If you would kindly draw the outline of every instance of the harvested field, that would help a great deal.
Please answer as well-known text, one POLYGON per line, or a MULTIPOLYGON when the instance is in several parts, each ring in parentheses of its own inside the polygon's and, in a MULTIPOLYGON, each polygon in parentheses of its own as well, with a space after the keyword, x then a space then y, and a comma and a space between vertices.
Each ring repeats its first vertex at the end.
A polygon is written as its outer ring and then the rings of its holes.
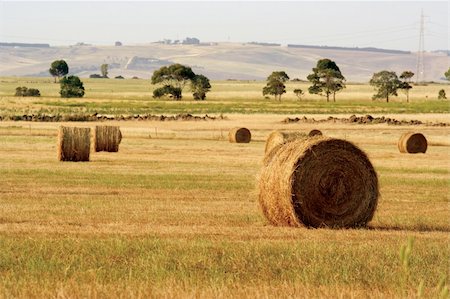
MULTIPOLYGON (((428 139, 427 155, 407 155, 399 153, 397 146, 398 137, 405 131, 404 127, 383 124, 371 125, 328 123, 311 124, 303 123, 282 124, 279 120, 289 115, 229 115, 229 120, 209 122, 128 122, 112 121, 105 124, 120 127, 124 135, 119 152, 113 155, 104 152, 92 153, 89 163, 61 163, 55 159, 57 131, 60 126, 92 126, 92 123, 0 122, 0 242, 1 248, 0 297, 20 297, 35 298, 63 296, 68 297, 171 297, 239 297, 244 298, 267 297, 363 297, 370 293, 373 298, 393 298, 415 297, 419 282, 424 281, 424 297, 438 297, 440 280, 448 273, 447 262, 450 254, 446 249, 449 231, 449 197, 450 174, 447 168, 450 132, 447 127, 424 127, 420 130, 428 139), (378 175, 380 196, 376 213, 366 228, 337 230, 276 227, 269 224, 260 210, 258 202, 257 176, 262 166, 266 137, 274 130, 309 132, 318 128, 328 137, 349 140, 366 152, 378 175), (252 142, 248 144, 229 144, 227 135, 229 127, 252 128, 252 142), (407 242, 408 237, 414 238, 407 279, 399 254, 400 247, 407 242)), ((417 119, 435 121, 449 116, 435 115, 417 115, 417 119)), ((448 285, 448 275, 443 282, 448 285)))

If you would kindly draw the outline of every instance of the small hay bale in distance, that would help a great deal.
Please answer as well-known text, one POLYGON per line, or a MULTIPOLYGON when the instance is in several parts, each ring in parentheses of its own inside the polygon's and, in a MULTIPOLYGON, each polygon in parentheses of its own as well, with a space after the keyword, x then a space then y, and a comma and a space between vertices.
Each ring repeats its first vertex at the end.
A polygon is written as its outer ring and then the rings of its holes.
POLYGON ((311 130, 308 134, 309 137, 320 136, 322 136, 323 135, 321 131, 317 129, 312 129, 314 130, 311 130))
POLYGON ((266 140, 265 148, 265 152, 266 156, 268 154, 276 147, 283 144, 296 139, 305 139, 309 136, 304 133, 300 132, 290 132, 274 131, 269 134, 269 135, 266 140))
POLYGON ((232 129, 229 132, 229 142, 234 143, 249 143, 251 140, 251 134, 250 130, 246 128, 237 127, 232 129))
POLYGON ((94 143, 94 147, 96 152, 104 151, 109 152, 118 152, 120 143, 122 139, 122 135, 119 126, 96 126, 95 128, 94 143))
POLYGON ((402 153, 425 153, 427 149, 427 140, 424 135, 420 133, 409 132, 401 135, 398 142, 398 148, 401 154, 402 153))
POLYGON ((61 126, 59 129, 58 138, 58 153, 57 153, 59 161, 71 161, 75 162, 82 161, 89 161, 90 153, 90 128, 86 128, 70 127, 61 126))
POLYGON ((378 202, 378 182, 377 175, 371 163, 365 153, 353 144, 344 140, 322 137, 294 140, 279 146, 270 153, 272 157, 263 167, 259 182, 259 203, 264 215, 273 226, 293 226, 345 228, 364 226, 373 218, 378 202))

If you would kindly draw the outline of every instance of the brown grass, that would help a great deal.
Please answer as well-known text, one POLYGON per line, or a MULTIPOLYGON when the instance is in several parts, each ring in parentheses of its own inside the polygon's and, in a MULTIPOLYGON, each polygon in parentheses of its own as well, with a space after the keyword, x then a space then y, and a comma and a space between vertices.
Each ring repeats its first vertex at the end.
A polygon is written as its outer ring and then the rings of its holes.
POLYGON ((259 186, 260 191, 259 198, 260 205, 264 214, 271 224, 278 226, 339 227, 354 227, 366 225, 373 217, 378 202, 378 181, 376 173, 366 154, 353 144, 347 141, 318 136, 307 139, 294 140, 276 148, 271 154, 272 158, 263 166, 259 186))
POLYGON ((249 143, 251 140, 251 133, 249 129, 245 128, 235 127, 229 131, 229 141, 232 143, 249 143))
POLYGON ((94 147, 96 152, 104 151, 109 152, 118 152, 120 143, 122 139, 122 135, 119 126, 96 126, 95 129, 94 143, 94 147))
POLYGON ((400 138, 398 142, 398 148, 401 153, 425 153, 427 149, 427 140, 423 134, 419 133, 407 132, 409 133, 404 133, 400 138))
POLYGON ((57 156, 60 161, 71 161, 75 162, 82 161, 89 161, 90 151, 90 128, 86 128, 68 127, 61 126, 59 129, 58 138, 58 145, 57 147, 58 151, 57 156))

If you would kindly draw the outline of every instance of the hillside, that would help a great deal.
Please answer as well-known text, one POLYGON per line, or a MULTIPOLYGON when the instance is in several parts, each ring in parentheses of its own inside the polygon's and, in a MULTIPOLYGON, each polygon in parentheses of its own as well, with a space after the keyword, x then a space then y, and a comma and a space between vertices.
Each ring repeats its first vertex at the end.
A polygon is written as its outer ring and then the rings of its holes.
MULTIPOLYGON (((357 82, 368 81, 374 72, 385 69, 397 71, 410 70, 415 72, 416 64, 416 58, 415 53, 388 53, 329 48, 298 48, 282 46, 265 46, 254 44, 221 43, 209 45, 173 45, 153 44, 126 46, 79 46, 40 48, 24 47, 0 47, 0 76, 48 76, 48 69, 51 62, 57 59, 65 59, 70 67, 70 72, 86 78, 91 74, 100 72, 99 68, 102 63, 108 63, 110 67, 109 77, 120 75, 127 77, 137 76, 141 78, 149 78, 153 70, 167 64, 175 62, 190 65, 196 72, 204 74, 214 80, 235 79, 265 79, 273 70, 284 70, 293 78, 305 79, 317 60, 324 57, 335 60, 348 80, 357 82)), ((450 64, 450 57, 441 53, 427 53, 425 57, 425 79, 432 81, 441 81, 444 73, 450 64)))

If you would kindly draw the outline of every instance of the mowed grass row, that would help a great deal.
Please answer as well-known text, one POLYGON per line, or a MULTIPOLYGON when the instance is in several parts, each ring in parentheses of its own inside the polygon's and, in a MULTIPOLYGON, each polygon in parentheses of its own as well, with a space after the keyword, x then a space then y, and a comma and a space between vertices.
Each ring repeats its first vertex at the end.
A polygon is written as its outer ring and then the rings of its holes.
POLYGON ((450 111, 447 101, 436 99, 439 89, 448 89, 448 85, 442 84, 432 84, 425 86, 415 86, 411 91, 411 103, 406 103, 405 97, 400 91, 398 97, 393 97, 390 103, 370 100, 375 90, 367 84, 348 84, 347 88, 337 95, 337 101, 327 103, 324 97, 307 94, 309 84, 304 82, 287 82, 287 92, 283 97, 281 102, 270 99, 265 99, 262 95, 262 89, 265 83, 261 81, 212 81, 212 88, 205 101, 194 101, 187 87, 182 101, 173 101, 165 99, 153 99, 152 92, 155 86, 150 84, 150 80, 83 79, 86 90, 85 97, 80 99, 61 99, 59 95, 59 84, 54 84, 51 78, 1 78, 0 93, 0 109, 3 115, 17 115, 42 113, 51 114, 95 113, 116 115, 127 114, 142 114, 146 113, 157 114, 191 113, 198 114, 211 113, 270 113, 287 114, 308 113, 410 113, 446 113, 450 111), (41 98, 18 98, 14 96, 16 86, 25 86, 32 88, 38 88, 41 92, 41 98), (295 88, 301 88, 307 93, 300 101, 293 93, 295 88))
MULTIPOLYGON (((142 138, 131 125, 123 127, 124 137, 118 153, 93 153, 89 163, 63 163, 56 160, 56 136, 49 136, 37 125, 0 129, 0 296, 9 297, 131 297, 222 297, 337 297, 410 297, 416 295, 419 283, 424 282, 424 297, 438 297, 442 290, 437 286, 442 278, 448 286, 448 269, 449 197, 450 175, 444 161, 448 155, 448 146, 431 147, 426 155, 402 155, 387 141, 392 137, 379 134, 380 144, 366 144, 364 139, 358 139, 358 145, 368 153, 378 172, 381 196, 378 210, 368 229, 338 230, 271 227, 263 218, 258 208, 256 182, 264 149, 263 141, 240 145, 221 140, 208 140, 212 130, 210 122, 195 124, 197 140, 142 138), (410 235, 415 238, 409 269, 401 265, 398 252, 410 235)), ((189 122, 172 126, 178 137, 189 130, 189 122)), ((357 126, 346 132, 350 139, 367 127, 357 126)), ((443 127, 439 132, 445 136, 449 131, 443 127)), ((257 134, 266 135, 269 131, 265 129, 257 134)), ((151 130, 153 124, 141 124, 151 130)), ((266 124, 261 123, 255 128, 265 128, 266 124)), ((329 130, 329 135, 340 133, 329 130)))

